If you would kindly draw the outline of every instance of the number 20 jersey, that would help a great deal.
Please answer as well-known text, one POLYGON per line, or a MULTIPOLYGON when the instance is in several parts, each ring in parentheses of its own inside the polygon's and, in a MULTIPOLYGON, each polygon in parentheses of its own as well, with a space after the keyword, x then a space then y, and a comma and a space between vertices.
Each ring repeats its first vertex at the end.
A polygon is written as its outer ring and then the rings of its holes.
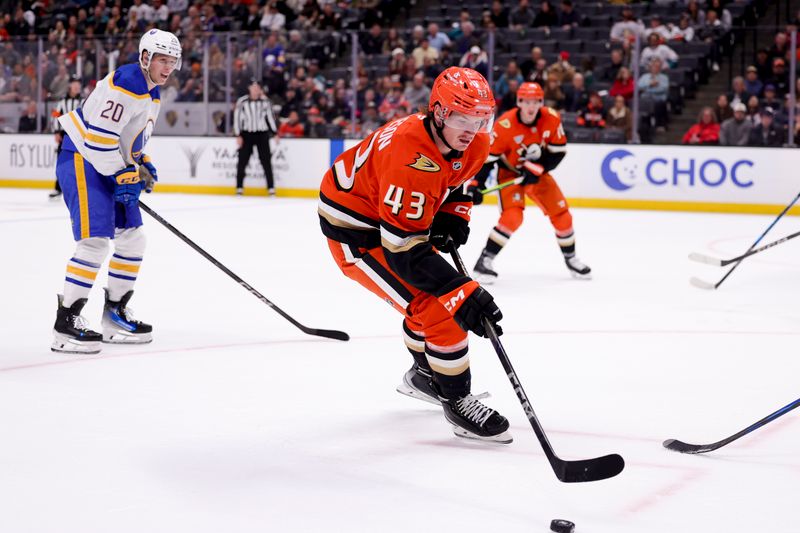
POLYGON ((143 153, 144 148, 152 133, 160 110, 160 97, 159 86, 149 90, 141 67, 135 63, 121 66, 100 81, 81 107, 58 118, 59 122, 67 134, 74 148, 66 140, 65 149, 77 151, 101 174, 108 176, 137 161, 143 153))
MULTIPOLYGON (((323 233, 333 240, 364 248, 382 246, 391 253, 402 253, 427 242, 429 229, 436 213, 441 210, 452 190, 469 180, 480 170, 489 152, 489 135, 480 132, 464 152, 453 152, 445 158, 433 140, 429 119, 420 113, 393 121, 374 132, 354 147, 341 154, 326 173, 322 182, 318 207, 323 233)), ((454 204, 455 214, 469 220, 469 206, 454 204)))

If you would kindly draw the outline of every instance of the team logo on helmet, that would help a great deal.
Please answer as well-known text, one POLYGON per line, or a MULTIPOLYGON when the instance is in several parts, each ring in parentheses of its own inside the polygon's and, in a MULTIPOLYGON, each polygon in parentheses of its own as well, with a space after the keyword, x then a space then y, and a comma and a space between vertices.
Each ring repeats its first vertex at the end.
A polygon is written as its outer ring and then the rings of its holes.
POLYGON ((442 169, 438 164, 428 157, 424 155, 417 151, 418 156, 413 163, 406 165, 415 169, 426 172, 437 172, 442 169))

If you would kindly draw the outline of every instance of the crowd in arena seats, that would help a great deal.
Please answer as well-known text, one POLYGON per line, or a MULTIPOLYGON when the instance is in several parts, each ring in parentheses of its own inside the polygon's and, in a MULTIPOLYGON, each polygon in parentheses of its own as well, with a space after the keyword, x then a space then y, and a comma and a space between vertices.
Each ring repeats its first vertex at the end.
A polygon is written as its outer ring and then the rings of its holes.
MULTIPOLYGON (((669 128, 670 118, 719 67, 736 21, 753 22, 752 0, 656 0, 646 3, 577 0, 543 1, 443 2, 426 5, 425 16, 412 16, 412 1, 366 0, 357 2, 326 0, 77 0, 67 2, 0 0, 6 8, 0 19, 0 102, 18 102, 27 107, 38 86, 37 41, 12 39, 44 36, 43 94, 50 102, 62 97, 80 59, 84 91, 88 93, 106 71, 110 57, 116 65, 136 60, 139 35, 155 26, 176 33, 184 46, 184 66, 162 89, 162 102, 232 102, 242 95, 253 77, 259 77, 278 111, 282 135, 296 137, 364 136, 388 121, 424 109, 435 76, 452 64, 474 68, 492 80, 499 113, 515 106, 517 88, 524 81, 537 81, 544 89, 546 103, 562 112, 563 124, 573 140, 623 142, 632 140, 634 119, 631 107, 634 91, 634 69, 639 69, 640 119, 637 125, 645 143, 657 129, 669 128), (358 32, 357 69, 351 69, 351 31, 358 32), (642 43, 638 59, 634 65, 634 42, 642 43)), ((689 135, 686 142, 740 143, 746 123, 761 133, 752 138, 766 143, 786 139, 788 113, 784 98, 789 88, 787 32, 781 31, 770 49, 761 50, 712 111, 717 136, 689 135)), ((696 129, 707 128, 705 109, 696 129)), ((217 133, 227 133, 221 120, 217 133)))

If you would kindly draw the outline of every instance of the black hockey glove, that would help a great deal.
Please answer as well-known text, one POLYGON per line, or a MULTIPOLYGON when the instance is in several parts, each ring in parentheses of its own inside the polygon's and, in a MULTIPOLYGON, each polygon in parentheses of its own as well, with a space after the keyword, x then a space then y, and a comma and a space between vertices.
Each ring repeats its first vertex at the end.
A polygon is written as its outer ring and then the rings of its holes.
POLYGON ((480 205, 483 201, 484 196, 482 192, 481 193, 482 188, 477 180, 472 180, 467 188, 467 194, 472 195, 472 201, 474 205, 480 205))
POLYGON ((469 235, 470 229, 468 225, 468 221, 460 216, 445 212, 439 212, 434 217, 430 230, 430 235, 429 239, 432 245, 442 252, 449 252, 466 243, 469 235))
POLYGON ((493 298, 489 292, 479 286, 470 295, 461 305, 455 313, 454 318, 459 326, 465 331, 471 331, 477 335, 483 337, 488 337, 484 324, 484 318, 488 319, 493 325, 498 336, 503 334, 502 329, 498 323, 503 317, 502 313, 496 304, 494 303, 493 298))
POLYGON ((525 185, 531 185, 539 183, 540 177, 544 171, 543 167, 540 165, 526 161, 524 161, 521 168, 521 171, 524 178, 522 184, 525 185))

